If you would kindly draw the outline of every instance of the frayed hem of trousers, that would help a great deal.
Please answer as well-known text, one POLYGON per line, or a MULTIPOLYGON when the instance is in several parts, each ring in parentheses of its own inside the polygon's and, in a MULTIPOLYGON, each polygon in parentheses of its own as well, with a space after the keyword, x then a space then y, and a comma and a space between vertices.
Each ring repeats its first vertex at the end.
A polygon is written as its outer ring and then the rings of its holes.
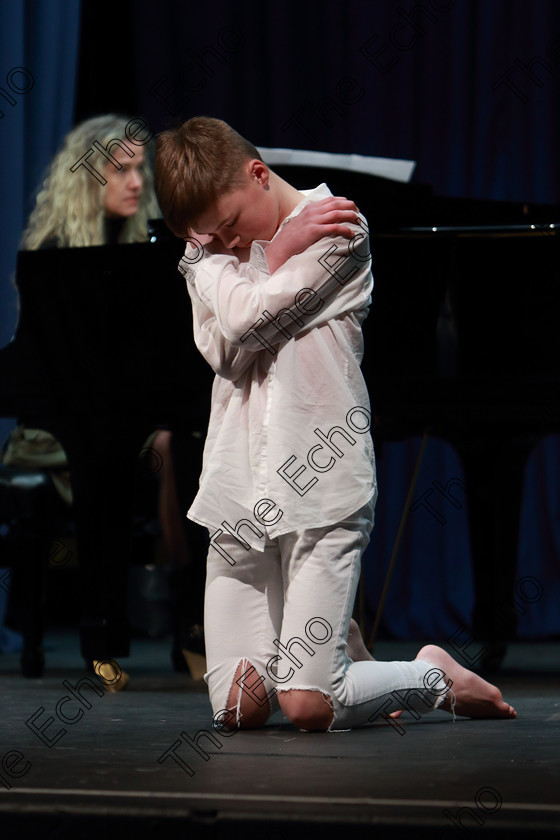
POLYGON ((451 694, 451 711, 453 719, 453 723, 457 722, 456 721, 456 715, 455 711, 456 703, 456 696, 450 685, 448 690, 442 695, 438 698, 433 708, 434 710, 438 708, 442 704, 444 700, 447 696, 447 694, 451 694))
MULTIPOLYGON (((226 700, 226 707, 227 711, 232 713, 235 712, 235 721, 237 730, 241 730, 241 721, 242 717, 241 708, 241 701, 243 693, 243 686, 237 682, 238 690, 236 702, 234 708, 229 708, 226 700)), ((243 658, 239 660, 242 667, 242 674, 244 674, 246 669, 249 664, 249 660, 247 658, 243 658)), ((236 669, 232 678, 231 684, 227 696, 228 700, 234 685, 236 669)), ((221 724, 214 723, 214 727, 218 729, 228 728, 221 724)))

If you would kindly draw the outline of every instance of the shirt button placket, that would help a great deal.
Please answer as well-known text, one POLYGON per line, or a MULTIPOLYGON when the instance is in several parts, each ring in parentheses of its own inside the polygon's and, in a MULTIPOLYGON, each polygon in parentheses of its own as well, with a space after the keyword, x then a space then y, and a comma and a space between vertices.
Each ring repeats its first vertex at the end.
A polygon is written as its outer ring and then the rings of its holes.
POLYGON ((272 403, 272 394, 275 375, 276 362, 272 360, 267 377, 267 393, 265 415, 263 419, 263 449, 261 461, 263 468, 261 476, 261 486, 264 498, 268 495, 269 484, 268 461, 268 436, 272 403))

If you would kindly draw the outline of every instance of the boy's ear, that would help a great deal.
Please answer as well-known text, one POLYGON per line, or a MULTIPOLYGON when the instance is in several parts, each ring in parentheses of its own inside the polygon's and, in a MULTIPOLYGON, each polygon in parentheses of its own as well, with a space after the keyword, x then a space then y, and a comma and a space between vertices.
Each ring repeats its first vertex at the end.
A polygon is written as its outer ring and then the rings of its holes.
POLYGON ((254 159, 248 162, 248 170, 250 177, 256 179, 258 183, 264 187, 268 186, 270 171, 264 162, 258 159, 254 159))

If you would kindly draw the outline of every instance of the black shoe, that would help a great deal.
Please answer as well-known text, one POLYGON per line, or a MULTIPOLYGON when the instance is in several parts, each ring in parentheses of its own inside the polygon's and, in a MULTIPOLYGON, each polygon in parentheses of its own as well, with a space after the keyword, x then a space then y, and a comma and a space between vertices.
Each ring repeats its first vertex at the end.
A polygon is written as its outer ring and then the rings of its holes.
POLYGON ((205 652, 204 631, 202 625, 198 624, 193 624, 179 639, 175 639, 171 655, 173 666, 176 671, 188 671, 194 680, 201 680, 206 672, 206 663, 205 652), (181 656, 186 667, 179 665, 180 661, 181 656))

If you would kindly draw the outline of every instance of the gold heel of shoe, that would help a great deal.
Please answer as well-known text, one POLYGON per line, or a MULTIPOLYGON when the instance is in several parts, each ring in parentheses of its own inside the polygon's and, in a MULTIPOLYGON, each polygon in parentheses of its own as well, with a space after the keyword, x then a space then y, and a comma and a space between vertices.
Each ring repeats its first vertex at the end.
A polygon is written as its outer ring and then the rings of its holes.
POLYGON ((195 680, 202 680, 207 668, 205 656, 188 650, 182 649, 182 653, 188 666, 191 676, 195 680))
POLYGON ((123 671, 115 660, 93 660, 93 670, 102 683, 107 692, 113 693, 125 690, 129 683, 129 675, 123 671))

